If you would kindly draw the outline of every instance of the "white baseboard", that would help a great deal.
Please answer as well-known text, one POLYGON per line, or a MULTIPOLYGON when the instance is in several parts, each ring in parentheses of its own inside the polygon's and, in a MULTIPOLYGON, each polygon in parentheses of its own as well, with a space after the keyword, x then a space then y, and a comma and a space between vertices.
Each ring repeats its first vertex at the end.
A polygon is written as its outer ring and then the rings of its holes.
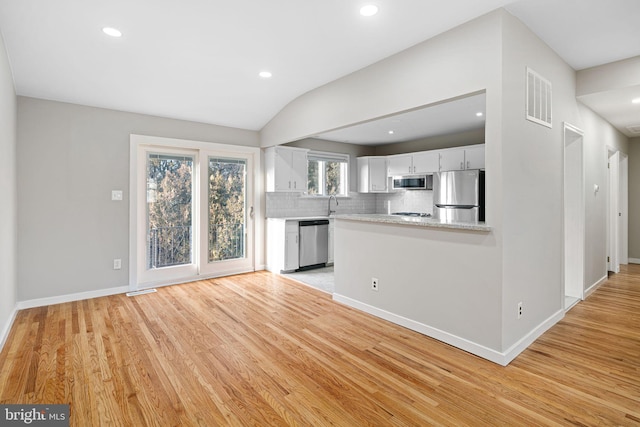
POLYGON ((599 287, 603 284, 608 280, 608 276, 606 275, 597 281, 592 285, 585 290, 584 295, 584 299, 585 299, 593 293, 599 287))
POLYGON ((636 258, 628 258, 628 262, 634 264, 640 264, 640 259, 636 258))
POLYGON ((527 334, 503 353, 505 362, 502 366, 505 366, 513 360, 545 332, 553 326, 564 317, 565 311, 562 309, 552 315, 527 334))
POLYGON ((0 333, 0 352, 1 352, 7 339, 19 310, 16 304, 9 318, 4 327, 0 333))
POLYGON ((52 297, 48 297, 23 301, 18 301, 17 308, 20 310, 30 308, 39 307, 82 300, 118 294, 129 292, 129 286, 122 286, 120 287, 109 288, 93 291, 89 291, 52 297))
POLYGON ((339 294, 334 293, 332 298, 336 301, 399 325, 423 334, 473 354, 503 366, 507 365, 540 336, 564 316, 564 311, 561 310, 551 316, 506 351, 502 352, 498 351, 438 329, 370 305, 361 302, 339 294))

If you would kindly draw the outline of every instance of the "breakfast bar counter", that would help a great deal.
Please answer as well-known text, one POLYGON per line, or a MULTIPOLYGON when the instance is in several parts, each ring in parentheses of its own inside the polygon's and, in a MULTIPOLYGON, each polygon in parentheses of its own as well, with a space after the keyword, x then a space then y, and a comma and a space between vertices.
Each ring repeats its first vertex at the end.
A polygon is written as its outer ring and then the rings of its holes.
POLYGON ((483 222, 475 223, 453 222, 447 222, 430 217, 403 216, 387 214, 345 214, 333 216, 336 219, 355 221, 361 221, 375 223, 394 224, 434 228, 463 230, 485 232, 490 232, 492 228, 483 222))

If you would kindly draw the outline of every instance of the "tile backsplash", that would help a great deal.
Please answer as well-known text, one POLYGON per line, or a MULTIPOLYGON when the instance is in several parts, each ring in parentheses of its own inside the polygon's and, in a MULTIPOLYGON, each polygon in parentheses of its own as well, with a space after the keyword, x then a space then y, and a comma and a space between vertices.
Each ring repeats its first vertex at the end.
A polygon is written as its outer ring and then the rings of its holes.
MULTIPOLYGON (((328 212, 328 197, 301 196, 297 193, 274 193, 270 192, 266 194, 266 217, 271 218, 304 217, 319 216, 325 216, 328 212)), ((331 200, 331 209, 336 211, 337 214, 368 213, 376 213, 376 194, 366 194, 352 193, 347 198, 338 197, 338 206, 336 206, 335 200, 331 200)))
POLYGON ((382 213, 382 214, 398 212, 408 212, 433 213, 433 191, 429 190, 408 190, 404 191, 391 193, 384 193, 377 194, 376 205, 376 213, 382 213))
MULTIPOLYGON (((331 200, 331 209, 335 210, 337 214, 367 214, 376 213, 383 214, 397 212, 421 212, 432 213, 433 207, 433 192, 428 190, 413 190, 394 193, 370 193, 366 194, 358 193, 351 193, 347 198, 338 198, 338 206, 335 205, 335 201, 331 200)), ((328 209, 328 199, 324 197, 301 196, 297 193, 276 193, 268 192, 266 196, 266 216, 273 218, 302 217, 321 216, 327 215, 328 209)))

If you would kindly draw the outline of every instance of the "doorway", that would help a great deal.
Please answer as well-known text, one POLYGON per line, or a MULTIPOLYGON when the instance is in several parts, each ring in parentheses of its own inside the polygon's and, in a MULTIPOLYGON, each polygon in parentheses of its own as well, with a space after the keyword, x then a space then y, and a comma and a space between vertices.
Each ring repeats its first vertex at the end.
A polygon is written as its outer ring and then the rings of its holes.
POLYGON ((627 155, 617 150, 608 147, 607 152, 608 179, 607 218, 607 270, 616 273, 620 273, 620 264, 628 264, 628 159, 627 155))
POLYGON ((564 128, 564 184, 563 188, 564 208, 564 298, 563 306, 566 312, 584 297, 585 244, 585 220, 583 140, 583 132, 570 124, 565 123, 564 128))

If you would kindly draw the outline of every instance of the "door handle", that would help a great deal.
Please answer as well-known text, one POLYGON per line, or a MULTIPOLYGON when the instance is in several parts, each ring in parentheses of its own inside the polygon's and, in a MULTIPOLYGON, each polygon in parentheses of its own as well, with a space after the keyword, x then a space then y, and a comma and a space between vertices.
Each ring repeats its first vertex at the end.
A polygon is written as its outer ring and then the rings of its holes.
POLYGON ((254 207, 252 206, 251 205, 249 213, 249 216, 252 220, 254 217, 254 207))

